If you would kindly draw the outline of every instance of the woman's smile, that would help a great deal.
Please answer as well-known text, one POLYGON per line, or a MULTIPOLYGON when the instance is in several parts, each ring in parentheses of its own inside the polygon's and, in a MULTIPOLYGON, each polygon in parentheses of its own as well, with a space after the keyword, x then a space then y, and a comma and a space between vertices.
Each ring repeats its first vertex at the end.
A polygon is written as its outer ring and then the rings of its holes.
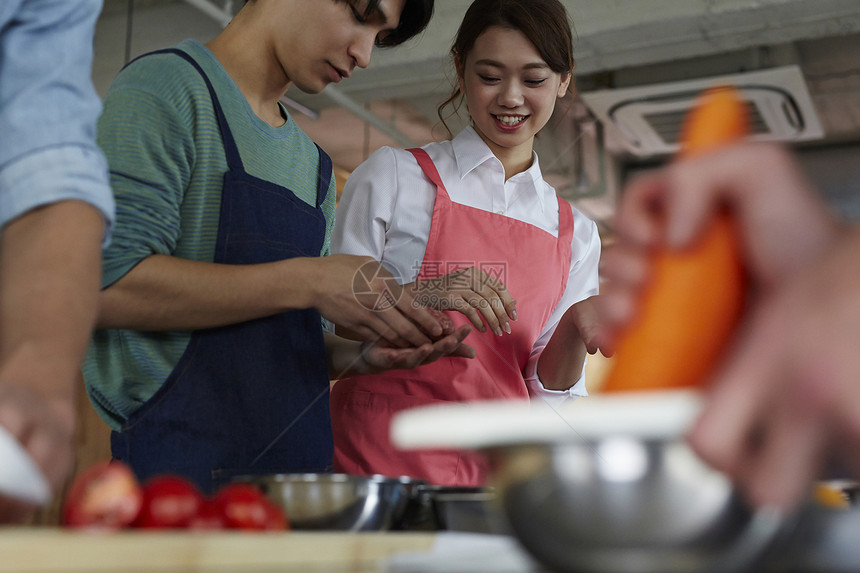
POLYGON ((521 127, 530 116, 526 115, 493 115, 500 127, 502 129, 506 131, 511 130, 515 130, 521 127))

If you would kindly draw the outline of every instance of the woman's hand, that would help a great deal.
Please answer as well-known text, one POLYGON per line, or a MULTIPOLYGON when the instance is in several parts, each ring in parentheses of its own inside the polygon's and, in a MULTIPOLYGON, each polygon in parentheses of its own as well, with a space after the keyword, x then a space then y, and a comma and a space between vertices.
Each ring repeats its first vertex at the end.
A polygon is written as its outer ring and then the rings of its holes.
POLYGON ((498 336, 511 332, 510 320, 517 321, 516 303, 502 282, 473 266, 437 278, 417 281, 406 286, 410 291, 415 302, 427 307, 444 311, 454 310, 463 313, 480 332, 486 332, 488 327, 498 336))
POLYGON ((578 302, 566 310, 552 336, 540 356, 538 363, 538 374, 541 384, 548 390, 566 390, 572 387, 580 378, 587 354, 594 354, 599 350, 606 356, 611 356, 611 350, 606 346, 604 330, 601 325, 600 297, 596 295, 578 302))
POLYGON ((605 356, 612 357, 612 350, 609 346, 601 328, 601 298, 598 294, 573 304, 565 313, 576 329, 589 354, 594 354, 599 351, 605 356))

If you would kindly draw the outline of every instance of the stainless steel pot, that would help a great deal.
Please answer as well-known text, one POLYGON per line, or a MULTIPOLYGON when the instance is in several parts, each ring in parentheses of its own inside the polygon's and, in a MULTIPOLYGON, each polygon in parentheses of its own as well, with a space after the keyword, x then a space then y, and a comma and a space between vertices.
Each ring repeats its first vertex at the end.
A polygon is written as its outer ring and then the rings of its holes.
POLYGON ((293 529, 308 530, 373 531, 390 529, 402 519, 417 482, 407 478, 394 478, 382 476, 358 476, 343 474, 316 474, 309 473, 243 476, 235 480, 251 483, 261 488, 268 498, 284 509, 293 529))
POLYGON ((436 531, 443 530, 482 533, 509 534, 510 529, 498 503, 495 489, 488 487, 463 487, 420 484, 416 488, 401 529, 410 530, 427 530, 436 531))

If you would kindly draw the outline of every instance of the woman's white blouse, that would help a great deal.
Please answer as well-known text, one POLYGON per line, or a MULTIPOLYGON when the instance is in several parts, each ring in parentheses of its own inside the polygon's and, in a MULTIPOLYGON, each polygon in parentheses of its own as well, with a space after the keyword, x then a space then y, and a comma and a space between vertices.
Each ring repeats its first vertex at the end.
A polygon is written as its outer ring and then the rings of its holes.
MULTIPOLYGON (((382 147, 350 175, 337 209, 331 247, 333 253, 370 256, 378 260, 402 283, 413 282, 419 273, 427 245, 436 191, 435 186, 426 178, 414 157, 405 150, 382 147)), ((558 237, 558 206, 555 190, 543 180, 536 153, 531 168, 504 181, 504 166, 470 126, 451 141, 429 144, 424 147, 436 166, 452 201, 527 222, 558 237)), ((564 391, 552 391, 544 388, 537 375, 537 362, 565 311, 573 304, 598 293, 598 265, 600 254, 600 241, 595 223, 573 207, 574 231, 571 247, 570 274, 565 292, 533 347, 524 373, 525 379, 534 393, 556 406, 573 398, 587 395, 583 374, 573 387, 564 391)), ((488 230, 463 229, 464 236, 488 230)), ((524 294, 512 293, 515 298, 524 294)))

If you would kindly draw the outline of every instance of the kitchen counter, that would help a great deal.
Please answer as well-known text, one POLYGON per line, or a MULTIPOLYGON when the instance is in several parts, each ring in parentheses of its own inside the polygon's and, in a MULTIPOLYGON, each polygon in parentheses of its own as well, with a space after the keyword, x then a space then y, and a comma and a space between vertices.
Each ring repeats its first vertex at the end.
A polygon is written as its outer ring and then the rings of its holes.
POLYGON ((446 532, 441 533, 395 532, 380 533, 292 532, 282 533, 121 531, 117 532, 84 532, 53 528, 0 528, 0 573, 192 573, 382 573, 455 572, 538 573, 543 571, 509 536, 446 532))
POLYGON ((435 536, 431 533, 369 533, 363 534, 298 532, 278 533, 208 532, 147 532, 143 531, 99 532, 81 532, 47 528, 9 528, 0 531, 0 572, 28 573, 67 572, 97 573, 102 572, 140 573, 159 572, 230 572, 245 573, 267 572, 300 573, 323 572, 377 573, 386 559, 395 554, 431 551, 435 536))
MULTIPOLYGON (((11 528, 0 528, 0 573, 324 573, 534 573, 547 573, 511 536, 448 531, 436 532, 391 532, 353 533, 300 531, 280 533, 157 531, 84 532, 57 528, 11 528)), ((860 507, 848 511, 811 508, 785 530, 765 557, 758 570, 767 573, 853 573, 860 570, 860 545, 857 541, 860 530, 860 507)))

